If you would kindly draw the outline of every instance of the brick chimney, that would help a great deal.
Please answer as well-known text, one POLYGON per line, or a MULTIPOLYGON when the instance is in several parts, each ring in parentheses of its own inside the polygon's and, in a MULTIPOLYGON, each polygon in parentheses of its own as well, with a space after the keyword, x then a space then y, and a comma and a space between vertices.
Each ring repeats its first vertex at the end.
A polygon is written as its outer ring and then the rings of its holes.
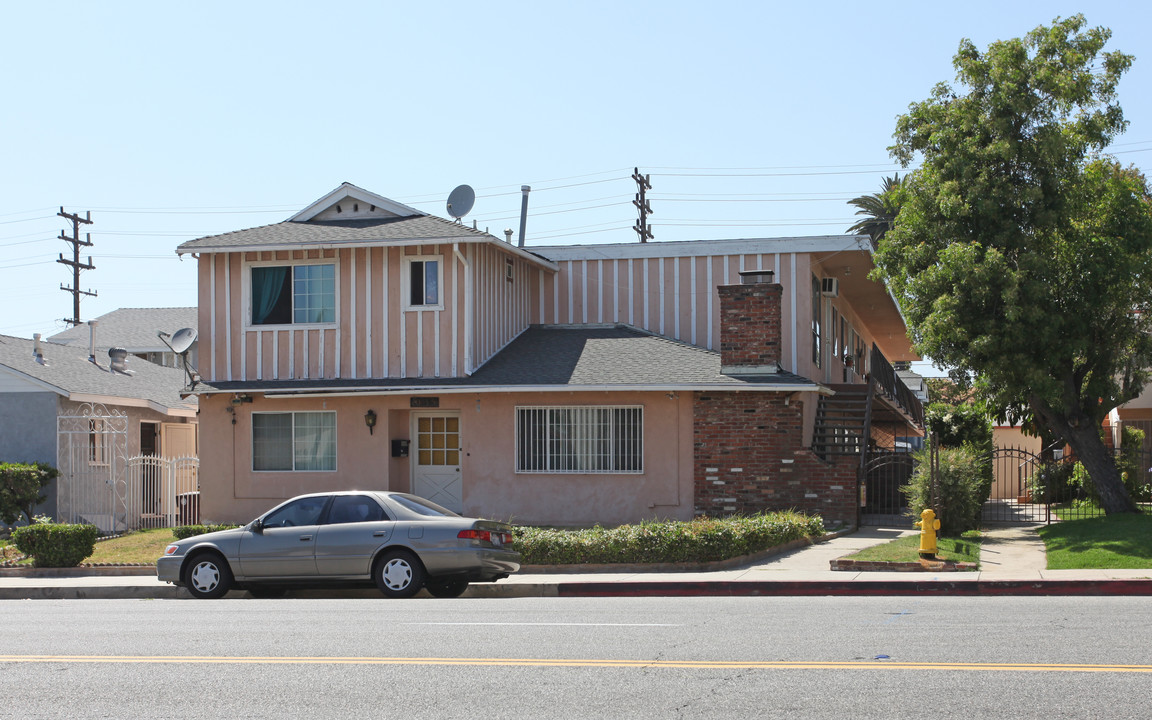
POLYGON ((720 345, 722 372, 731 375, 770 374, 780 372, 779 362, 781 355, 781 309, 782 285, 773 282, 773 272, 765 270, 740 272, 741 284, 718 286, 720 302, 720 345))

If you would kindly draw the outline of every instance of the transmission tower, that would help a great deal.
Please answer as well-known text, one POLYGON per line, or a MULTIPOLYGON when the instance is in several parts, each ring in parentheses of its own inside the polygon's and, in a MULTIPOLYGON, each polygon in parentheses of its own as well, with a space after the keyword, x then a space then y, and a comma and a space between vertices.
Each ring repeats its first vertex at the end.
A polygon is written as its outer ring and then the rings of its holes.
POLYGON ((62 206, 57 215, 72 222, 73 232, 71 237, 66 236, 62 230, 59 238, 72 245, 72 259, 66 259, 61 252, 57 262, 72 267, 73 283, 71 287, 61 284, 60 289, 73 294, 73 316, 69 318, 64 318, 64 322, 74 325, 82 324, 80 317, 80 303, 82 295, 93 297, 98 296, 94 290, 83 291, 79 289, 79 279, 81 271, 95 269, 90 255, 86 264, 80 261, 80 246, 92 247, 90 233, 87 233, 85 241, 80 239, 79 224, 92 224, 89 210, 83 218, 76 214, 66 213, 62 206))
POLYGON ((642 243, 654 238, 651 227, 647 222, 647 215, 652 212, 650 204, 645 195, 647 190, 651 190, 650 175, 641 175, 636 167, 632 179, 637 183, 638 191, 633 202, 639 213, 639 218, 633 229, 637 232, 642 243))

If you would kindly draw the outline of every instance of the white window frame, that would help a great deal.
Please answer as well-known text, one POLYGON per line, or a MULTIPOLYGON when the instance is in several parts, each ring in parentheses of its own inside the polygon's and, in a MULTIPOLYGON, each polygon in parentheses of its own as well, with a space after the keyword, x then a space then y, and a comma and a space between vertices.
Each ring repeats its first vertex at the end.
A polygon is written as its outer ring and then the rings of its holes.
MULTIPOLYGON (((251 331, 290 329, 328 329, 338 327, 341 315, 341 267, 338 257, 319 258, 284 260, 250 261, 244 263, 241 282, 244 330, 251 331), (308 265, 334 265, 334 291, 335 312, 333 322, 324 323, 253 324, 252 319, 252 268, 258 267, 281 266, 294 267, 308 265)), ((292 311, 295 312, 294 301, 292 311)))
MULTIPOLYGON (((515 444, 514 473, 519 474, 565 474, 644 475, 644 407, 640 405, 558 405, 554 406, 515 406, 513 425, 515 444), (589 468, 597 463, 593 460, 588 460, 586 454, 576 459, 576 467, 553 468, 551 447, 556 443, 565 441, 553 437, 550 433, 553 413, 577 411, 593 411, 598 410, 612 411, 609 416, 612 424, 607 433, 607 441, 611 446, 606 455, 614 465, 607 469, 589 468), (543 441, 544 457, 542 468, 522 468, 522 444, 521 419, 525 413, 545 413, 543 420, 547 436, 543 441), (621 456, 614 444, 616 435, 615 411, 635 411, 635 421, 639 431, 635 446, 631 454, 637 458, 637 467, 633 469, 622 469, 618 463, 621 456)), ((589 449, 592 443, 605 442, 602 438, 591 437, 586 432, 589 426, 584 426, 585 434, 583 438, 568 437, 566 441, 584 445, 585 450, 589 449)), ((575 424, 569 432, 573 435, 580 435, 581 427, 575 424)))
POLYGON ((442 255, 405 255, 403 259, 401 278, 402 307, 404 311, 414 312, 440 310, 444 310, 444 261, 442 255), (411 303, 411 266, 412 262, 437 262, 437 304, 417 305, 411 303))
POLYGON ((298 411, 261 411, 253 412, 251 416, 264 415, 292 415, 292 469, 262 470, 256 468, 255 423, 254 419, 250 424, 250 438, 249 447, 251 451, 250 467, 253 473, 333 473, 338 472, 339 444, 338 439, 338 419, 336 411, 328 410, 302 410, 298 411), (296 469, 296 455, 295 451, 296 435, 296 415, 302 413, 314 413, 327 414, 334 417, 333 428, 333 442, 334 446, 333 461, 333 467, 329 469, 312 470, 296 469))
POLYGON ((106 467, 110 465, 110 445, 106 420, 99 418, 92 418, 88 420, 89 428, 88 465, 95 467, 106 467))

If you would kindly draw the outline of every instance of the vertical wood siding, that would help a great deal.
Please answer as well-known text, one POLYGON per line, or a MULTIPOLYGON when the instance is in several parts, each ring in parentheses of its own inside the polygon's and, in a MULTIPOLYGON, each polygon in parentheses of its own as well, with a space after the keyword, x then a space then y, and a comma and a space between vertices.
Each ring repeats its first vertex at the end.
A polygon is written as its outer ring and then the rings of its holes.
MULTIPOLYGON (((532 322, 576 324, 625 323, 689 344, 709 349, 719 349, 719 304, 716 286, 738 283, 740 270, 775 270, 777 281, 787 282, 795 254, 754 254, 687 257, 617 258, 558 261, 560 273, 538 272, 533 298, 542 306, 531 311, 532 322)), ((797 337, 795 328, 784 332, 783 364, 791 371, 792 349, 797 337)), ((783 300, 783 326, 789 329, 794 308, 791 293, 786 291, 783 300)))
MULTIPOLYGON (((467 304, 464 294, 466 270, 454 254, 452 244, 425 246, 203 254, 198 261, 201 374, 210 381, 459 377, 464 375, 468 341, 464 320, 467 304), (251 326, 250 274, 254 263, 330 262, 336 266, 336 323, 323 326, 251 326), (404 257, 438 257, 441 263, 440 308, 405 310, 404 257)), ((535 297, 545 283, 537 266, 490 245, 461 244, 460 249, 471 267, 473 295, 472 312, 472 359, 474 368, 489 359, 536 320, 540 307, 535 297), (506 280, 506 258, 513 258, 513 281, 506 280)))

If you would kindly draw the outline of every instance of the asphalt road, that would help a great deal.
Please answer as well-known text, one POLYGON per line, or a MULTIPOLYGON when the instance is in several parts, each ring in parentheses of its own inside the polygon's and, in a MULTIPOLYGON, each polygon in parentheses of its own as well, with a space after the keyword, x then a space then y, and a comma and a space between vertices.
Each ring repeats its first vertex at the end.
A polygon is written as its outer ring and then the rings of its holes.
POLYGON ((0 716, 24 718, 231 717, 316 718, 350 717, 527 718, 945 718, 1145 718, 1152 713, 1152 604, 1141 598, 667 598, 444 600, 250 600, 0 601, 0 676, 5 681, 0 716))

